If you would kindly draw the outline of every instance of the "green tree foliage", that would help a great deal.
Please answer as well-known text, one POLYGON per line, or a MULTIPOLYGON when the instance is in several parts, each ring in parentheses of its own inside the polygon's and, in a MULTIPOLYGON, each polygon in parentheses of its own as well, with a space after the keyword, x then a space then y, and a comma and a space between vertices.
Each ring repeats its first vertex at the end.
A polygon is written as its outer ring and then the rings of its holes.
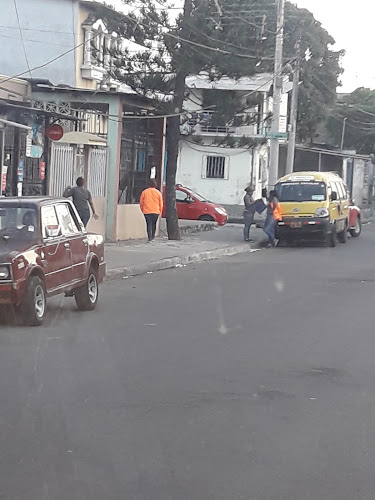
POLYGON ((350 94, 344 95, 332 110, 327 120, 327 129, 333 144, 339 146, 341 143, 344 121, 345 121, 344 148, 353 149, 362 154, 370 154, 375 152, 375 90, 371 90, 366 88, 359 88, 350 94))

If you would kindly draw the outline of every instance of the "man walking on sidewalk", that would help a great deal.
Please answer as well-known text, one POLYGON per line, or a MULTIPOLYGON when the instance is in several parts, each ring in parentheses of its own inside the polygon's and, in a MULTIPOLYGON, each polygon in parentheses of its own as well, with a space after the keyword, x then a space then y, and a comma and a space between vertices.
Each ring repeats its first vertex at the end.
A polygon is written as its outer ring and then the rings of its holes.
POLYGON ((85 228, 86 228, 90 218, 90 211, 89 207, 90 205, 95 221, 99 218, 95 211, 94 205, 92 199, 91 193, 84 186, 85 181, 84 181, 83 177, 78 177, 76 181, 76 186, 72 188, 69 185, 65 190, 63 196, 66 197, 72 197, 73 203, 78 213, 85 228))
POLYGON ((151 179, 149 183, 149 188, 145 189, 141 194, 140 201, 140 207, 145 217, 147 228, 148 240, 150 242, 154 240, 155 236, 157 220, 162 212, 163 207, 163 203, 162 196, 160 192, 157 188, 156 180, 151 179))

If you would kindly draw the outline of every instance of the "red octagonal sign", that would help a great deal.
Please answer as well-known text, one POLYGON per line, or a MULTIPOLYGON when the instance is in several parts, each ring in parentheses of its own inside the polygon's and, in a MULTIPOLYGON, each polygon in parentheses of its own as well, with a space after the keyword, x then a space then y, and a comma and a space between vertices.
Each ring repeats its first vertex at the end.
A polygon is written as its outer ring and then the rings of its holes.
POLYGON ((56 124, 52 124, 54 125, 49 126, 46 131, 46 134, 51 140, 56 141, 60 140, 63 137, 64 133, 63 129, 60 125, 56 124))

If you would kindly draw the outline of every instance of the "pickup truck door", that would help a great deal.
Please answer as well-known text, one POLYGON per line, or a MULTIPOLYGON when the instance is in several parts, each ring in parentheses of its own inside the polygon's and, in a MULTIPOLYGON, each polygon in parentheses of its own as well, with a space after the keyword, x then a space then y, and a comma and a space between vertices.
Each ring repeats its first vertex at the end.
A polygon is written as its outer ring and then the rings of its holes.
POLYGON ((69 202, 61 202, 56 204, 56 210, 59 223, 62 230, 62 234, 67 238, 70 248, 72 263, 72 280, 74 284, 84 280, 86 268, 88 262, 89 248, 87 235, 82 228, 69 202))
POLYGON ((59 233, 59 225, 54 205, 50 205, 42 206, 41 211, 41 217, 43 237, 43 246, 41 250, 41 262, 44 270, 47 294, 59 291, 69 286, 72 281, 72 260, 69 241, 65 236, 59 233), (51 236, 55 230, 56 236, 51 236))

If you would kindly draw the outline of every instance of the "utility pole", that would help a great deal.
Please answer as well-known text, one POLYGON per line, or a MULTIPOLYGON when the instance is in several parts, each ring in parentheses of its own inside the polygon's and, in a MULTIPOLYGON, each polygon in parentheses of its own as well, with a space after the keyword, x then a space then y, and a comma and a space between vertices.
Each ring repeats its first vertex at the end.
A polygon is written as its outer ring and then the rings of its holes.
POLYGON ((280 108, 282 96, 283 84, 282 74, 283 68, 283 53, 284 31, 284 20, 285 0, 277 0, 278 9, 277 14, 277 27, 276 38, 275 57, 274 74, 273 97, 273 116, 271 128, 270 152, 269 167, 269 180, 268 178, 269 189, 273 189, 278 177, 279 149, 279 140, 278 136, 280 123, 280 108))
POLYGON ((345 134, 346 128, 346 124, 347 118, 344 118, 343 122, 342 131, 341 139, 340 150, 342 151, 344 147, 345 134))
POLYGON ((296 47, 296 60, 295 67, 293 73, 293 88, 292 92, 291 113, 290 132, 289 130, 288 143, 287 157, 286 166, 286 174, 293 173, 294 167, 295 149, 298 107, 299 82, 300 70, 300 39, 297 40, 296 47))

